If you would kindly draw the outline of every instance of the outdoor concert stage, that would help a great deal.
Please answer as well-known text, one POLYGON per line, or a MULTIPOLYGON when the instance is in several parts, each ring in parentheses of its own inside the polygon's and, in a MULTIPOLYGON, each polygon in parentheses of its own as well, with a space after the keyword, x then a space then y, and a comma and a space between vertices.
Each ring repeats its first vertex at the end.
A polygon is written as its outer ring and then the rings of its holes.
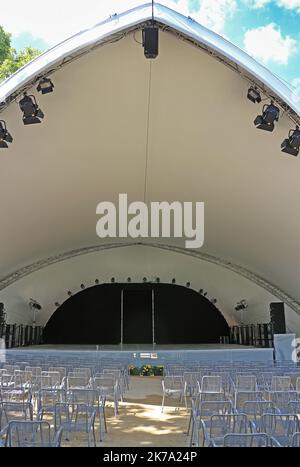
POLYGON ((126 359, 129 363, 136 364, 150 363, 161 364, 178 361, 178 362, 199 361, 235 362, 248 361, 264 362, 273 361, 273 348, 258 348, 249 346, 217 344, 171 345, 131 344, 124 344, 122 345, 105 345, 101 346, 83 345, 39 345, 20 348, 11 351, 30 353, 39 351, 48 354, 56 352, 69 354, 78 354, 85 352, 96 355, 100 358, 121 359, 126 359))

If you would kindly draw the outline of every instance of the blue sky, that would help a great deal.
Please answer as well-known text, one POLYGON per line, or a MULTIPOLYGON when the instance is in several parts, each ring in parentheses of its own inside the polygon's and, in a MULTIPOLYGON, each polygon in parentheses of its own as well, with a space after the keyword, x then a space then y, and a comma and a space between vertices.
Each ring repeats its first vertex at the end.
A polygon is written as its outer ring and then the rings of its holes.
MULTIPOLYGON (((290 84, 296 86, 300 93, 300 0, 161 0, 160 2, 194 18, 198 22, 222 35, 243 49, 290 84)), ((74 0, 52 0, 49 8, 44 9, 43 4, 38 0, 27 0, 23 3, 19 0, 12 0, 8 1, 0 0, 0 24, 13 35, 12 41, 15 48, 19 49, 29 45, 44 50, 71 35, 104 19, 113 13, 123 11, 139 4, 145 3, 147 0, 86 0, 82 3, 74 0)))

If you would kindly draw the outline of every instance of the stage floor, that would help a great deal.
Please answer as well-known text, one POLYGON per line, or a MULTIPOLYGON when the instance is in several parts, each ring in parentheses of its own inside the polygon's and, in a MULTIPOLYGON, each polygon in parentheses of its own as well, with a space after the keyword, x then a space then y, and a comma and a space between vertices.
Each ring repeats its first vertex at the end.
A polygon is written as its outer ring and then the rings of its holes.
POLYGON ((237 362, 242 361, 269 362, 273 361, 273 348, 258 348, 250 346, 218 344, 157 345, 145 344, 124 344, 122 345, 63 345, 43 345, 26 347, 13 349, 12 352, 16 351, 25 353, 40 352, 46 355, 54 352, 59 353, 73 354, 91 353, 98 358, 108 358, 116 360, 120 359, 125 360, 131 364, 140 365, 149 363, 156 364, 165 364, 169 362, 195 362, 200 361, 237 362))
POLYGON ((156 344, 130 344, 108 345, 79 345, 47 344, 40 345, 28 346, 25 349, 40 350, 51 350, 74 351, 101 351, 134 352, 155 351, 153 352, 162 351, 187 351, 210 350, 225 350, 244 349, 248 350, 257 348, 253 346, 249 346, 230 344, 168 344, 164 345, 156 344))

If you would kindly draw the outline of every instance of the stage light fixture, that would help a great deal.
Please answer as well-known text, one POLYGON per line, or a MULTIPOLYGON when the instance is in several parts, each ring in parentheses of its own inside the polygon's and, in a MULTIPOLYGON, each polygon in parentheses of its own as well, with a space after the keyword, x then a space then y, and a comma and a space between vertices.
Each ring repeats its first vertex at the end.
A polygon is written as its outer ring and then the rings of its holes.
POLYGON ((58 307, 60 306, 59 302, 55 302, 55 306, 58 307))
POLYGON ((67 293, 70 298, 72 296, 72 292, 69 290, 67 293))
POLYGON ((115 283, 115 278, 113 276, 111 279, 111 283, 115 283))
POLYGON ((128 284, 129 283, 131 283, 131 278, 129 276, 127 279, 128 284))
POLYGON ((281 145, 281 151, 289 154, 294 156, 298 156, 299 152, 300 144, 300 131, 298 126, 297 125, 295 130, 290 130, 289 133, 288 138, 283 141, 281 145))
POLYGON ((203 294, 203 289, 200 289, 199 292, 199 294, 203 294))
POLYGON ((147 282, 147 278, 145 277, 143 277, 143 282, 146 283, 147 282))
POLYGON ((85 285, 82 283, 80 286, 80 287, 83 291, 85 289, 85 285))
POLYGON ((207 296, 207 292, 204 292, 203 295, 205 298, 207 296))
POLYGON ((273 101, 271 101, 271 102, 268 106, 267 104, 263 106, 262 115, 258 115, 254 121, 254 126, 255 124, 256 128, 271 132, 274 130, 274 122, 279 120, 279 115, 280 111, 278 107, 274 105, 273 101))
POLYGON ((46 78, 41 79, 37 87, 37 91, 43 93, 41 94, 45 94, 53 92, 54 86, 53 82, 48 78, 44 77, 46 78))
POLYGON ((256 87, 251 86, 248 90, 247 97, 251 102, 256 103, 260 103, 261 101, 261 97, 260 93, 257 89, 256 87))
POLYGON ((186 285, 186 287, 190 287, 190 282, 187 282, 186 285))
POLYGON ((99 279, 95 279, 95 284, 98 285, 99 283, 99 279))
POLYGON ((33 95, 29 95, 25 92, 23 97, 19 102, 19 106, 21 110, 23 113, 23 123, 26 125, 31 124, 40 123, 42 118, 44 118, 44 114, 43 113, 39 107, 34 96, 33 95))
POLYGON ((176 284, 176 279, 174 277, 172 280, 172 284, 176 284))
POLYGON ((217 299, 216 298, 212 298, 211 302, 212 304, 216 304, 217 303, 217 299))
POLYGON ((8 132, 5 121, 4 120, 0 120, 0 148, 8 148, 8 144, 6 143, 12 143, 13 139, 10 133, 8 132))
POLYGON ((156 279, 156 283, 160 283, 160 278, 158 276, 156 279))

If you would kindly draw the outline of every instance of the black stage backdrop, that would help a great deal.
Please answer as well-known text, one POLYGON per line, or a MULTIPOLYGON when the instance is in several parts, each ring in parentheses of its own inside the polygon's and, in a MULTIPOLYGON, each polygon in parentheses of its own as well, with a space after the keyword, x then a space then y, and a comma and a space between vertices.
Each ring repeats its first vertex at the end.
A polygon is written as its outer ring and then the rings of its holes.
POLYGON ((121 294, 123 289, 123 343, 152 343, 152 290, 154 294, 155 344, 184 344, 207 343, 219 343, 219 337, 229 333, 228 324, 218 309, 207 299, 193 290, 182 286, 161 283, 155 284, 112 283, 108 284, 97 285, 83 290, 68 299, 53 313, 44 330, 44 343, 53 344, 119 344, 121 340, 121 294))

